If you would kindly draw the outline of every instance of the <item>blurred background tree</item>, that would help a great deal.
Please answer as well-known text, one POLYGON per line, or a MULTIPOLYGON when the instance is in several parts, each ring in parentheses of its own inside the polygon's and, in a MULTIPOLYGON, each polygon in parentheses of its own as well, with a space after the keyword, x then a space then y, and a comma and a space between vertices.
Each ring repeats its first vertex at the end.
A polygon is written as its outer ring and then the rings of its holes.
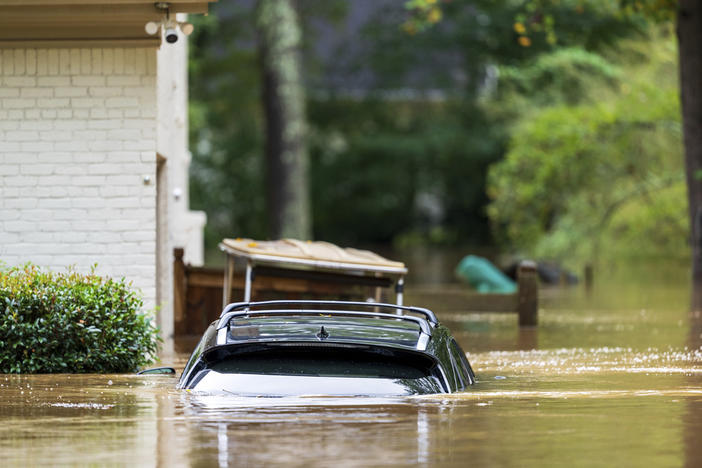
POLYGON ((305 106, 305 89, 302 81, 300 60, 301 32, 297 13, 290 0, 257 0, 255 13, 262 86, 262 96, 265 119, 265 150, 267 215, 270 237, 309 239, 311 235, 311 221, 308 174, 307 129, 305 106))
MULTIPOLYGON (((589 257, 606 245, 628 245, 627 240, 654 235, 669 240, 666 249, 685 251, 685 223, 679 219, 680 165, 680 125, 676 113, 673 50, 668 33, 657 33, 643 14, 622 15, 617 3, 597 1, 530 2, 511 0, 410 1, 368 0, 319 2, 297 1, 303 32, 302 67, 306 86, 313 237, 343 244, 431 244, 473 246, 498 245, 504 251, 571 259, 574 245, 582 257, 589 257), (646 197, 656 201, 656 208, 647 209, 646 197), (599 225, 609 232, 592 238, 599 225), (656 55, 647 59, 648 49, 655 46, 656 55), (616 193, 601 194, 616 183, 616 193)), ((191 90, 192 205, 208 212, 207 242, 211 247, 223 236, 267 237, 265 206, 263 114, 260 106, 261 84, 256 65, 255 36, 251 26, 253 2, 220 3, 198 26, 192 41, 191 90)))
MULTIPOLYGON (((493 201, 489 208, 490 217, 506 243, 543 258, 595 261, 598 255, 646 254, 677 255, 687 252, 688 223, 685 202, 685 184, 674 42, 669 38, 624 43, 615 57, 618 67, 603 66, 601 78, 611 85, 605 88, 592 79, 580 91, 576 102, 558 99, 548 105, 536 106, 526 112, 515 127, 505 159, 491 168, 488 189, 493 201)), ((542 87, 542 94, 548 95, 530 102, 547 102, 554 91, 552 87, 542 87)), ((524 86, 538 88, 536 83, 527 82, 524 86)), ((526 73, 527 77, 538 79, 538 74, 526 73)))

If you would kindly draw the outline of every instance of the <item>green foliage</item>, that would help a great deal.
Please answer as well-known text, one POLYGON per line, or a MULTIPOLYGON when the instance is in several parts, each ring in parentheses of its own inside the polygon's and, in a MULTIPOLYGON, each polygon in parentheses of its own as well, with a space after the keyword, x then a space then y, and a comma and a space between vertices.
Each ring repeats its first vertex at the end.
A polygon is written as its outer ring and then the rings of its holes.
POLYGON ((563 103, 573 105, 581 101, 586 94, 587 90, 598 84, 612 87, 621 77, 621 71, 601 55, 578 48, 563 48, 550 53, 541 55, 531 62, 518 67, 510 66, 500 67, 499 91, 503 99, 511 93, 515 97, 520 96, 527 100, 530 107, 551 104, 563 103))
POLYGON ((432 25, 437 23, 442 19, 443 13, 437 0, 407 0, 405 3, 405 8, 408 12, 409 16, 402 25, 403 30, 407 33, 412 35, 418 32, 423 31, 432 25))
POLYGON ((311 102, 310 115, 316 130, 312 143, 312 170, 316 237, 346 243, 389 243, 401 236, 418 235, 428 237, 433 233, 433 241, 444 243, 456 242, 459 238, 466 242, 482 243, 489 242, 489 233, 482 207, 485 203, 484 176, 488 166, 501 152, 497 143, 504 140, 487 124, 491 118, 480 109, 449 103, 431 103, 427 102, 335 99, 311 102), (485 126, 472 128, 465 123, 479 116, 484 117, 485 126))
POLYGON ((635 249, 640 253, 683 253, 686 249, 687 227, 682 156, 680 116, 672 40, 656 38, 632 46, 631 53, 644 49, 649 52, 650 62, 626 65, 615 93, 591 85, 586 96, 598 95, 597 104, 585 98, 579 106, 556 105, 543 108, 526 115, 515 129, 506 158, 490 170, 489 195, 493 199, 488 212, 505 243, 532 255, 563 260, 589 259, 603 253, 631 253, 635 249))
POLYGON ((618 0, 622 11, 628 14, 643 14, 658 21, 672 21, 674 18, 678 8, 678 0, 618 0))
MULTIPOLYGON (((258 59, 255 46, 256 39, 252 3, 221 3, 212 5, 210 16, 194 16, 195 30, 190 40, 189 74, 190 92, 189 116, 190 122, 190 141, 193 158, 190 170, 190 195, 192 208, 206 211, 208 219, 205 229, 205 244, 210 247, 215 246, 223 237, 240 236, 263 238, 268 236, 266 220, 263 113, 261 98, 262 93, 258 59)), ((336 1, 315 2, 302 0, 298 5, 305 32, 303 39, 308 49, 314 46, 314 35, 310 33, 312 23, 320 18, 336 23, 345 15, 346 2, 336 1)), ((307 71, 316 69, 319 65, 309 53, 303 57, 307 71)))
MULTIPOLYGON (((359 67, 369 63, 377 73, 379 90, 412 86, 421 101, 423 91, 442 90, 445 98, 444 118, 428 111, 418 115, 419 124, 412 128, 408 139, 423 157, 406 157, 429 182, 419 190, 436 195, 446 211, 439 227, 444 233, 442 240, 467 243, 491 241, 484 229, 486 169, 503 156, 513 124, 541 105, 575 105, 583 101, 594 85, 607 90, 618 87, 621 76, 618 66, 602 54, 614 47, 620 38, 643 33, 640 18, 623 17, 611 6, 588 1, 586 9, 574 10, 584 2, 566 1, 547 6, 540 11, 528 6, 529 14, 524 18, 525 2, 505 0, 435 2, 423 0, 405 3, 413 22, 439 7, 443 16, 433 28, 418 28, 412 36, 399 34, 391 23, 394 17, 389 10, 367 25, 366 33, 376 46, 367 51, 359 67), (519 18, 530 32, 528 45, 519 41, 521 35, 515 18, 519 18), (547 32, 536 23, 550 17, 551 33, 557 35, 558 41, 549 41, 547 32), (435 125, 424 123, 421 119, 432 120, 435 125), (430 68, 432 73, 420 73, 430 68)), ((392 103, 387 103, 399 120, 405 115, 392 103)), ((427 233, 427 228, 418 228, 416 207, 412 225, 427 233)), ((383 157, 379 151, 375 159, 383 157)))
POLYGON ((207 211, 208 219, 205 233, 207 245, 216 245, 223 237, 241 235, 256 237, 266 237, 263 158, 263 134, 260 81, 255 49, 241 45, 254 42, 255 35, 249 11, 240 5, 232 5, 232 11, 225 17, 210 16, 193 18, 196 28, 191 40, 189 67, 190 95, 190 139, 193 157, 190 173, 191 207, 207 211))
POLYGON ((105 373, 132 372, 151 361, 157 350, 158 332, 147 315, 138 313, 143 301, 125 282, 102 278, 93 274, 84 275, 73 271, 62 273, 45 272, 33 265, 0 270, 0 373, 79 373, 96 372, 105 373))
MULTIPOLYGON (((590 51, 614 44, 624 34, 645 29, 646 23, 644 16, 648 11, 641 7, 639 0, 631 0, 639 5, 635 8, 621 8, 617 1, 603 0, 409 0, 404 3, 408 14, 402 28, 410 35, 429 30, 436 24, 451 23, 466 15, 473 15, 477 28, 473 31, 456 31, 465 37, 473 36, 495 46, 500 43, 502 47, 508 44, 530 55, 557 47, 582 46, 590 51), (483 33, 483 29, 491 29, 495 36, 490 36, 483 33)), ((648 0, 644 3, 669 3, 675 0, 648 0)), ((619 0, 627 4, 630 0, 619 0)), ((454 28, 442 28, 449 31, 454 28)))
MULTIPOLYGON (((370 10, 375 11, 356 35, 350 36, 326 58, 319 54, 320 31, 342 30, 343 4, 357 16, 359 11, 353 2, 301 2, 304 39, 304 59, 308 96, 309 143, 314 237, 345 244, 389 242, 413 239, 442 243, 490 244, 492 240, 485 210, 488 200, 485 190, 488 167, 503 158, 515 120, 541 105, 578 104, 594 83, 606 90, 620 86, 619 63, 603 55, 620 39, 642 31, 638 19, 614 14, 611 7, 586 1, 583 12, 574 11, 577 1, 548 5, 547 12, 553 19, 552 29, 558 40, 553 44, 537 23, 545 16, 535 11, 524 19, 530 41, 528 47, 520 43, 514 19, 524 12, 524 1, 508 0, 440 1, 414 0, 407 10, 393 1, 370 10), (442 13, 435 26, 410 36, 401 26, 416 6, 428 16, 435 7, 442 13)), ((195 30, 191 50, 191 205, 207 212, 206 243, 211 248, 224 236, 267 237, 265 218, 265 181, 260 82, 250 10, 241 4, 220 2, 195 30)))

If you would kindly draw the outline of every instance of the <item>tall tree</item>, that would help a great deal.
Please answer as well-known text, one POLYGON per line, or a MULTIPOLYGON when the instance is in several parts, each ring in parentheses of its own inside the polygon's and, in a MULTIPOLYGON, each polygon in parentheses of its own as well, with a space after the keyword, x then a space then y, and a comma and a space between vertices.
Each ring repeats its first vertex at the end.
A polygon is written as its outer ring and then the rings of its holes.
POLYGON ((306 239, 311 238, 311 220, 308 178, 308 153, 306 141, 307 133, 305 110, 305 94, 301 74, 300 57, 301 31, 297 14, 291 0, 258 0, 255 15, 258 34, 259 54, 262 77, 266 138, 265 142, 269 236, 274 238, 291 237, 306 239))
POLYGON ((683 133, 688 191, 689 214, 690 218, 692 251, 692 308, 696 311, 702 310, 702 3, 698 0, 680 0, 677 16, 677 25, 680 65, 680 87, 683 123, 683 133))

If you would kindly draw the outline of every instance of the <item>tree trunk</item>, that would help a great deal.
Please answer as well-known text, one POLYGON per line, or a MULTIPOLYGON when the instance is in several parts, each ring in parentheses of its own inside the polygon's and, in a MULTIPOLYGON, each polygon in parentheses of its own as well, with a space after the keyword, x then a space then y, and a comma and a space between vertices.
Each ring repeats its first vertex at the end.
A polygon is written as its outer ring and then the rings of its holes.
POLYGON ((680 0, 677 18, 677 30, 679 46, 680 82, 685 158, 691 233, 692 261, 692 309, 696 311, 702 310, 702 3, 698 0, 680 0))
POLYGON ((300 53, 301 33, 296 12, 290 0, 258 0, 256 11, 256 25, 259 37, 259 52, 262 75, 266 136, 266 189, 269 226, 269 236, 273 238, 290 237, 308 240, 311 236, 311 221, 308 176, 308 157, 306 138, 305 94, 301 76, 300 53))

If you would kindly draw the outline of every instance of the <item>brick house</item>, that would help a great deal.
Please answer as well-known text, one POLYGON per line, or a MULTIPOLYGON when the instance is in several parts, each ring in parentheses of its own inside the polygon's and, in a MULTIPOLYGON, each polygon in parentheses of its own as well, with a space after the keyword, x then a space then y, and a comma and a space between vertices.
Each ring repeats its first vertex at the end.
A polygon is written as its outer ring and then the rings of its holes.
POLYGON ((187 144, 187 44, 182 32, 176 44, 161 43, 161 33, 151 36, 145 30, 145 23, 175 19, 177 13, 206 13, 210 0, 173 1, 159 4, 137 0, 0 0, 0 260, 9 266, 29 262, 60 271, 73 264, 83 272, 96 263, 98 274, 126 278, 143 292, 147 309, 160 306, 157 320, 168 348, 173 334, 172 252, 175 247, 184 247, 188 263, 202 264, 204 213, 189 211, 187 174, 190 156, 187 144))

